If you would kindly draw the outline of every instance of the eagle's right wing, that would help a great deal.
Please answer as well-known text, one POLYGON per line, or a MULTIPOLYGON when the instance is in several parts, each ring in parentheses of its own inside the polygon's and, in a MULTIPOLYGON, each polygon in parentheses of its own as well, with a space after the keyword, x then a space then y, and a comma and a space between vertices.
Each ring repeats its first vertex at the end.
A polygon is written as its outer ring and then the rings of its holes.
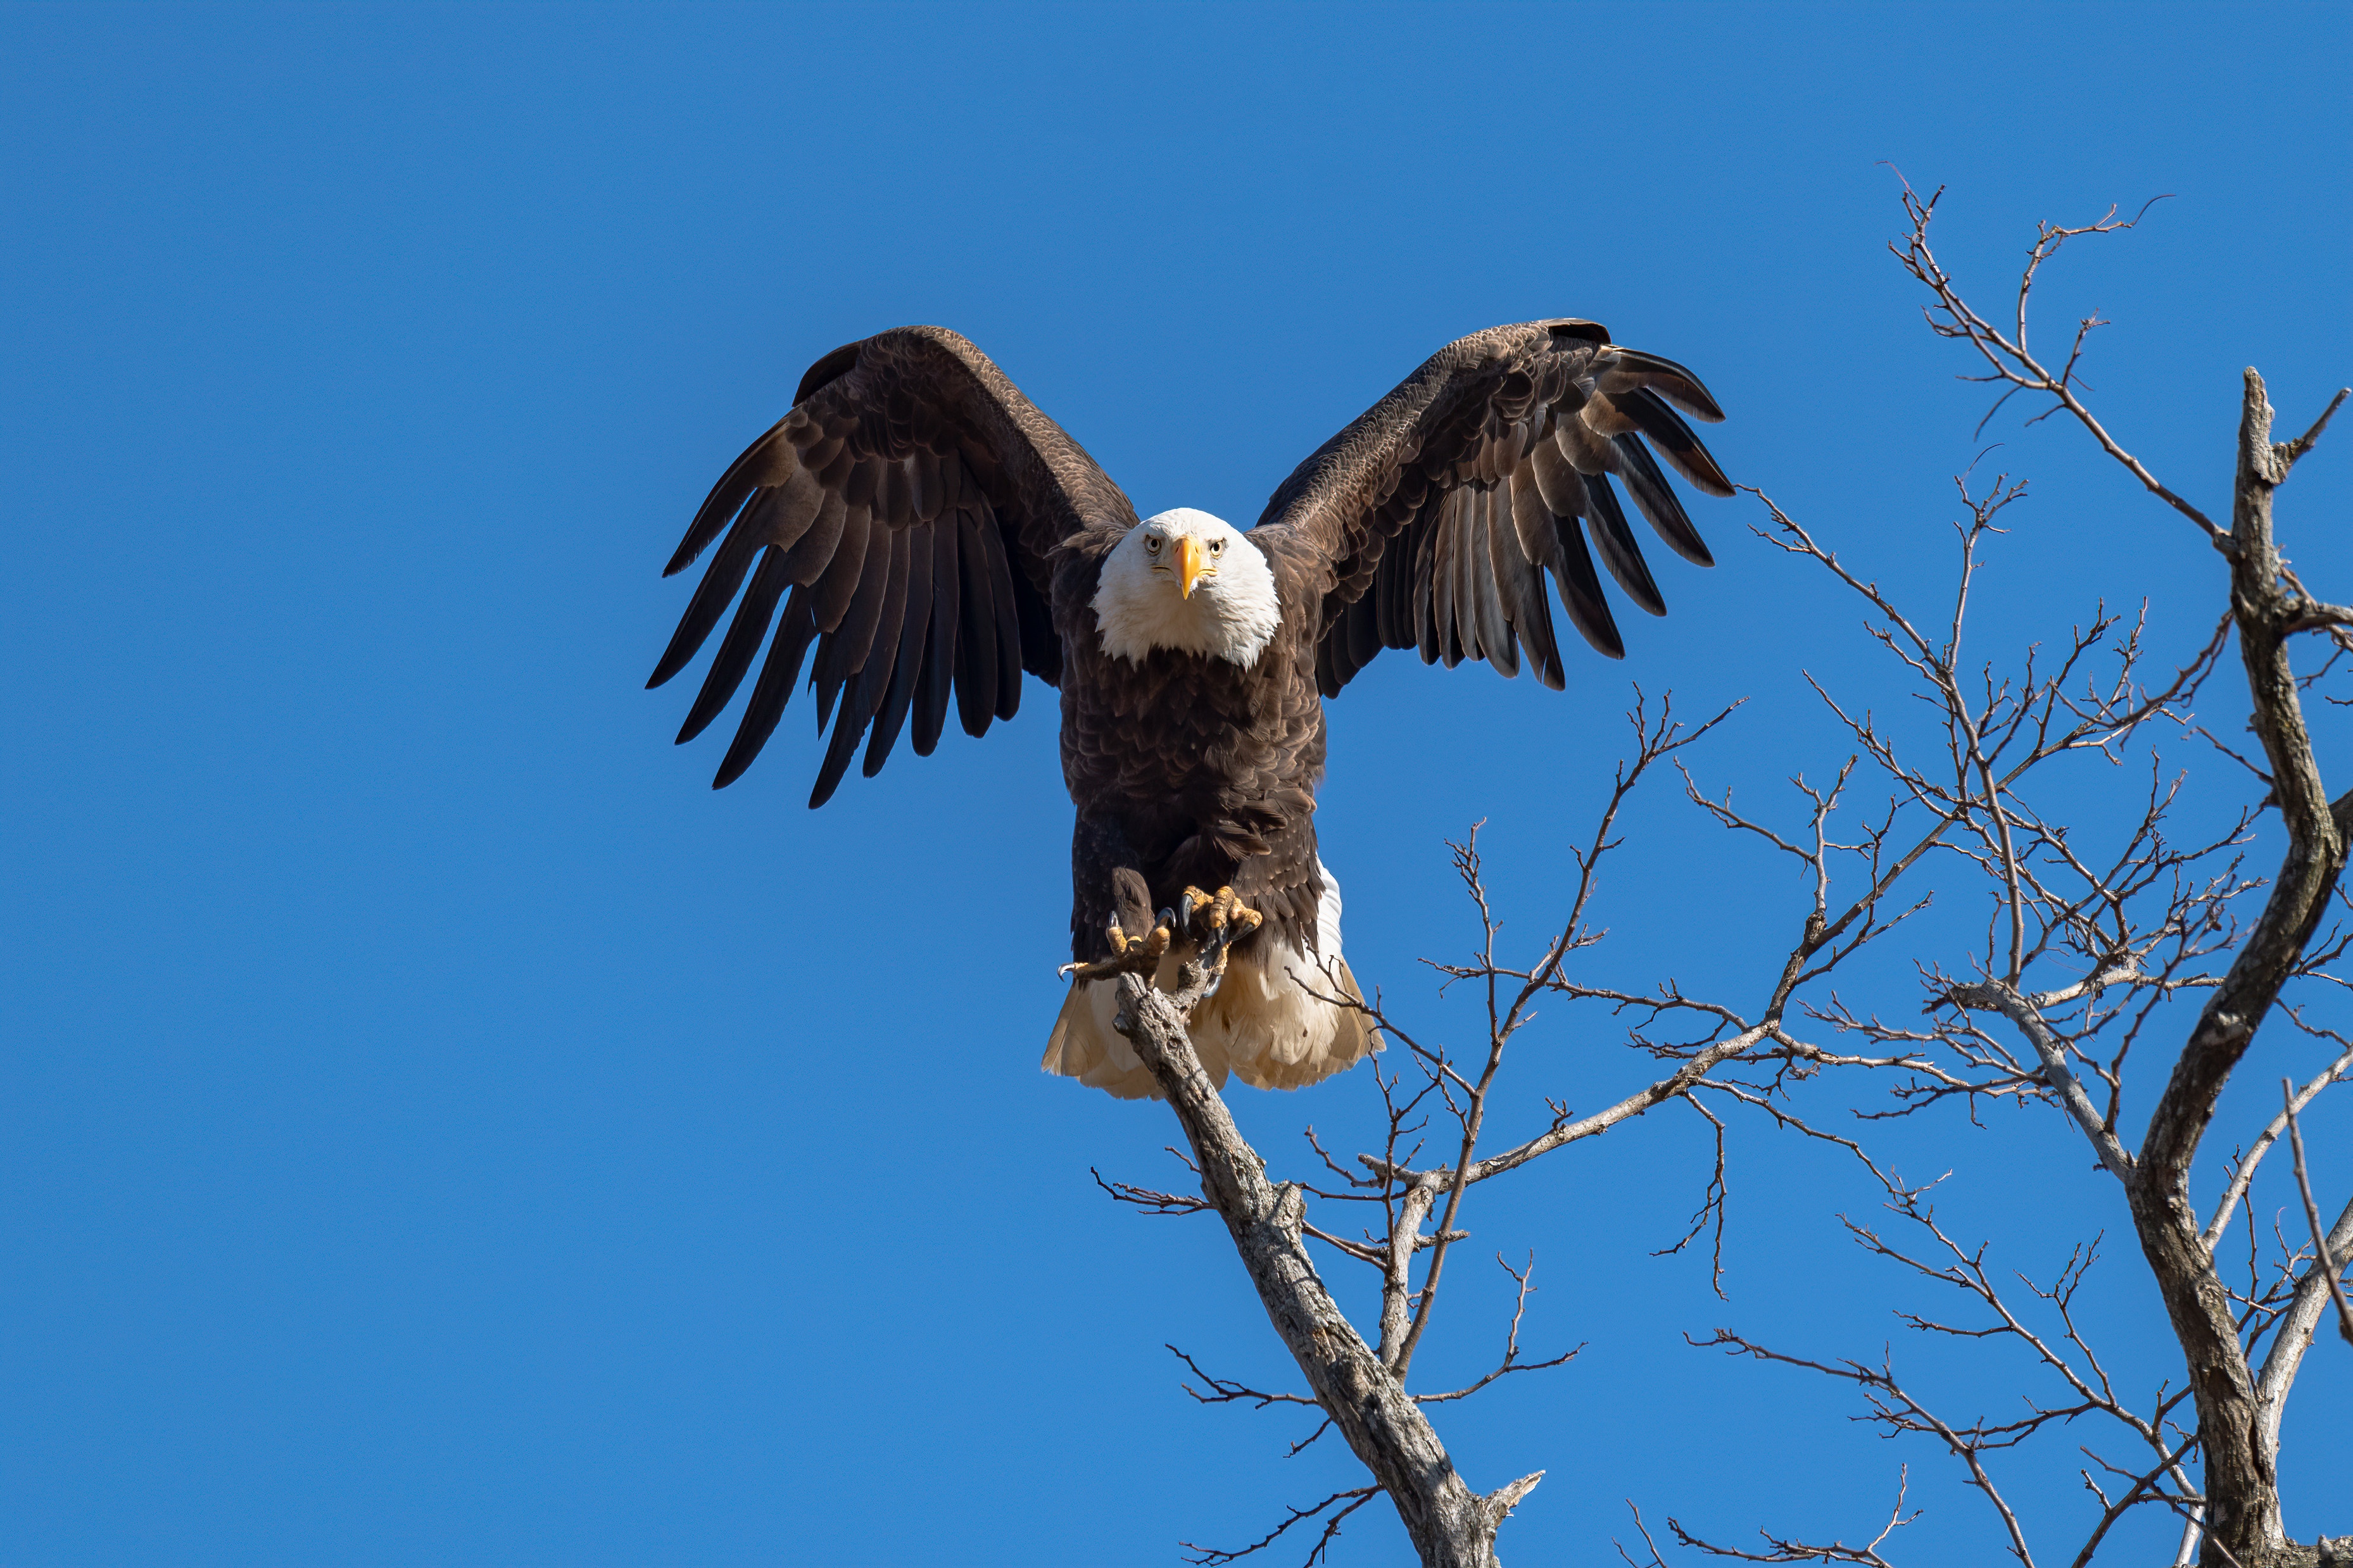
POLYGON ((1586 540, 1629 597, 1653 615, 1665 609, 1611 482, 1614 476, 1671 549, 1699 565, 1714 563, 1644 438, 1701 491, 1729 497, 1731 483, 1672 404, 1710 423, 1724 416, 1697 377, 1673 362, 1615 346, 1599 324, 1572 319, 1497 327, 1452 342, 1302 464, 1276 492, 1250 537, 1289 566, 1292 581, 1321 598, 1316 667, 1319 688, 1332 697, 1383 647, 1417 647, 1426 663, 1482 658, 1514 675, 1524 643, 1542 683, 1557 690, 1566 682, 1543 579, 1549 574, 1569 618, 1595 648, 1614 658, 1624 650, 1586 540))
POLYGON ((1113 539, 1137 520, 1128 499, 1071 437, 1042 414, 970 342, 945 329, 910 326, 878 334, 825 355, 805 374, 789 413, 739 457, 712 489, 664 572, 680 573, 716 540, 722 542, 648 685, 662 685, 692 660, 740 589, 743 598, 677 740, 697 736, 734 696, 776 618, 776 635, 713 787, 730 784, 754 759, 777 723, 814 641, 813 683, 821 731, 830 718, 832 734, 809 805, 829 798, 871 724, 862 772, 871 778, 881 768, 912 711, 915 752, 928 755, 944 731, 952 683, 961 726, 975 737, 1017 710, 1023 670, 1058 683, 1062 650, 1050 608, 1054 557, 1071 538, 1113 539))

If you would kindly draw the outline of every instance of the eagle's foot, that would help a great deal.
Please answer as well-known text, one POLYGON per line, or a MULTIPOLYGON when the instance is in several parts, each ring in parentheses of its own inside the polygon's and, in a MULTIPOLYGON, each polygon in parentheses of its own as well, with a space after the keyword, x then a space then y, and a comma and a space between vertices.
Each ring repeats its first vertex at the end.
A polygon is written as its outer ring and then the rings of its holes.
POLYGON ((1115 919, 1106 930, 1106 941, 1112 956, 1100 961, 1073 963, 1059 967, 1059 975, 1086 981, 1113 977, 1124 973, 1136 973, 1151 977, 1171 945, 1174 917, 1170 911, 1162 910, 1158 923, 1145 937, 1130 939, 1115 919))
POLYGON ((1221 975, 1230 944, 1261 926, 1262 915, 1242 903, 1233 889, 1226 885, 1212 895, 1188 886, 1180 897, 1175 922, 1198 947, 1202 962, 1212 975, 1221 975))

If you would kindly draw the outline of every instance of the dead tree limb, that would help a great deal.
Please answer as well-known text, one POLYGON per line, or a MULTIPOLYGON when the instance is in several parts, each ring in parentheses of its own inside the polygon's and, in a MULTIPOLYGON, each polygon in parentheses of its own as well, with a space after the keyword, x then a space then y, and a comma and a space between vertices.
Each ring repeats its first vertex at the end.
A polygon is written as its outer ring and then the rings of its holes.
POLYGON ((2232 528, 2231 602, 2253 704, 2253 725, 2263 744, 2288 842, 2268 900, 2193 1028, 2150 1120, 2126 1190, 2137 1230, 2184 1352, 2198 1407, 2205 1463, 2208 1539, 2242 1563, 2254 1563, 2284 1538, 2277 1489, 2275 1418, 2266 1421, 2260 1391, 2239 1339, 2236 1315, 2203 1238, 2189 1187, 2191 1163, 2224 1087, 2302 958, 2347 861, 2345 818, 2353 815, 2353 793, 2331 805, 2325 791, 2286 648, 2293 624, 2310 601, 2284 583, 2273 527, 2273 495, 2306 446, 2270 442, 2273 412, 2258 373, 2245 371, 2232 528))
POLYGON ((1541 1470, 1481 1495, 1461 1478, 1422 1410, 1338 1309, 1316 1271, 1302 1234, 1305 1193, 1296 1183, 1270 1184, 1261 1160, 1244 1140, 1194 1052, 1185 1021, 1208 980, 1198 963, 1187 963, 1175 995, 1153 989, 1133 974, 1120 977, 1120 1027, 1154 1075, 1183 1127, 1202 1176, 1204 1194, 1220 1214, 1267 1313, 1325 1412, 1395 1507, 1427 1568, 1491 1568, 1495 1533, 1504 1517, 1541 1480, 1541 1470))

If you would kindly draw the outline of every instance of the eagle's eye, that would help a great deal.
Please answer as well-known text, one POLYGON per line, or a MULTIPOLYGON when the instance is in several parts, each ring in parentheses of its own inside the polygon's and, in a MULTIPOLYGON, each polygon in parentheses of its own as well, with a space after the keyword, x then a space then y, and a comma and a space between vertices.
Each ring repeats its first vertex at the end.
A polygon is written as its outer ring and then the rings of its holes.
POLYGON ((1224 547, 1224 541, 1212 541, 1209 545, 1210 553, 1214 556, 1221 553, 1224 547))
POLYGON ((1161 542, 1157 536, 1147 535, 1145 542, 1146 549, 1149 553, 1157 553, 1160 548, 1161 542))

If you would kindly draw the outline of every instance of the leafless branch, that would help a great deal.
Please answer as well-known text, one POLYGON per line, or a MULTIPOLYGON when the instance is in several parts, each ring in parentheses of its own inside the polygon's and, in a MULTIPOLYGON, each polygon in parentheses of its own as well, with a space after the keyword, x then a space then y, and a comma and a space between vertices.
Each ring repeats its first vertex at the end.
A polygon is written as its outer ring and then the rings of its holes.
MULTIPOLYGON (((1896 1530, 1909 1524, 1919 1517, 1921 1510, 1905 1511, 1908 1482, 1908 1466, 1899 1471, 1897 1494, 1887 1521, 1869 1542, 1852 1547, 1839 1540, 1820 1545, 1777 1536, 1761 1529, 1757 1532, 1767 1547, 1761 1552, 1714 1544, 1692 1532, 1671 1516, 1667 1523, 1681 1543, 1715 1557, 1769 1563, 1817 1562, 1864 1564, 1871 1568, 1894 1568, 1878 1550, 1896 1530)), ((1651 1542, 1653 1564, 1665 1568, 1651 1542)), ((1646 1544, 1651 1541, 1645 1529, 1646 1544)))
POLYGON ((1540 1371, 1562 1365, 1574 1359, 1584 1348, 1582 1344, 1549 1360, 1535 1363, 1519 1363, 1518 1336, 1528 1296, 1535 1290, 1532 1282, 1534 1256, 1532 1252, 1525 1268, 1514 1270, 1499 1253, 1495 1260, 1514 1280, 1516 1289, 1514 1311, 1508 1326, 1505 1352, 1500 1364, 1472 1384, 1451 1392, 1414 1395, 1419 1404, 1435 1404, 1461 1400, 1483 1389, 1499 1379, 1513 1373, 1540 1371))
POLYGON ((1287 1510, 1288 1517, 1257 1542, 1234 1550, 1202 1547, 1189 1542, 1179 1542, 1191 1554, 1186 1561, 1195 1565, 1218 1565, 1231 1563, 1270 1547, 1293 1527, 1314 1519, 1337 1504, 1345 1503, 1325 1521, 1324 1528, 1303 1563, 1308 1568, 1325 1560, 1329 1542, 1339 1534, 1340 1521, 1379 1491, 1378 1487, 1366 1487, 1335 1493, 1306 1510, 1287 1510))
POLYGON ((1923 310, 1930 330, 1941 337, 1965 342, 1977 350, 1989 369, 1984 379, 2003 382, 2012 389, 2046 395, 2078 420, 2107 453, 2132 472, 2147 489, 2200 527, 2211 542, 2228 551, 2229 536, 2200 510, 2161 483, 2116 441, 2077 395, 2077 368, 2086 334, 2104 322, 2090 317, 2082 322, 2065 362, 2055 374, 2028 351, 2027 302, 2040 268, 2071 238, 2115 232, 2133 228, 2158 197, 2153 198, 2131 220, 2117 220, 2115 206, 2099 221, 2075 227, 2042 224, 2019 282, 2015 328, 2007 336, 1970 307, 1929 246, 1928 232, 1942 188, 1923 198, 1905 181, 1902 203, 1910 226, 1906 236, 1888 247, 1905 269, 1930 289, 1936 302, 1923 310))
POLYGON ((2327 1233, 2323 1227, 2307 1173, 2303 1142, 2297 1114, 2297 1094, 2292 1080, 2283 1079, 2284 1111, 2293 1155, 2294 1173, 2314 1243, 2316 1268, 2337 1310, 2340 1332, 2348 1344, 2353 1344, 2353 1305, 2348 1305, 2340 1279, 2340 1266, 2334 1255, 2327 1233))
MULTIPOLYGON (((2211 1255, 2215 1250, 2233 1212, 2241 1204, 2264 1155, 2288 1126, 2289 1115, 2285 1110, 2263 1129, 2248 1151, 2238 1160, 2231 1180, 2200 1240, 2211 1255)), ((2289 1109, 2300 1113, 2322 1090, 2339 1080, 2353 1066, 2353 1045, 2349 1045, 2340 1056, 2292 1097, 2289 1109)))
POLYGON ((1722 1288, 1724 1228, 1727 1194, 1724 1123, 1703 1105, 1694 1094, 1687 1092, 1683 1098, 1710 1125, 1714 1135, 1715 1154, 1713 1170, 1700 1206, 1694 1214, 1689 1229, 1672 1245, 1651 1253, 1655 1258, 1679 1253, 1714 1220, 1711 1253, 1711 1285, 1719 1300, 1726 1299, 1722 1288))
POLYGON ((1257 1409, 1276 1404, 1312 1405, 1317 1403, 1313 1397, 1291 1394, 1265 1392, 1237 1383, 1219 1378, 1202 1369, 1192 1356, 1172 1344, 1164 1344, 1165 1348, 1183 1362, 1202 1383, 1206 1391, 1180 1382, 1180 1388, 1198 1402, 1206 1404, 1250 1401, 1257 1409))

